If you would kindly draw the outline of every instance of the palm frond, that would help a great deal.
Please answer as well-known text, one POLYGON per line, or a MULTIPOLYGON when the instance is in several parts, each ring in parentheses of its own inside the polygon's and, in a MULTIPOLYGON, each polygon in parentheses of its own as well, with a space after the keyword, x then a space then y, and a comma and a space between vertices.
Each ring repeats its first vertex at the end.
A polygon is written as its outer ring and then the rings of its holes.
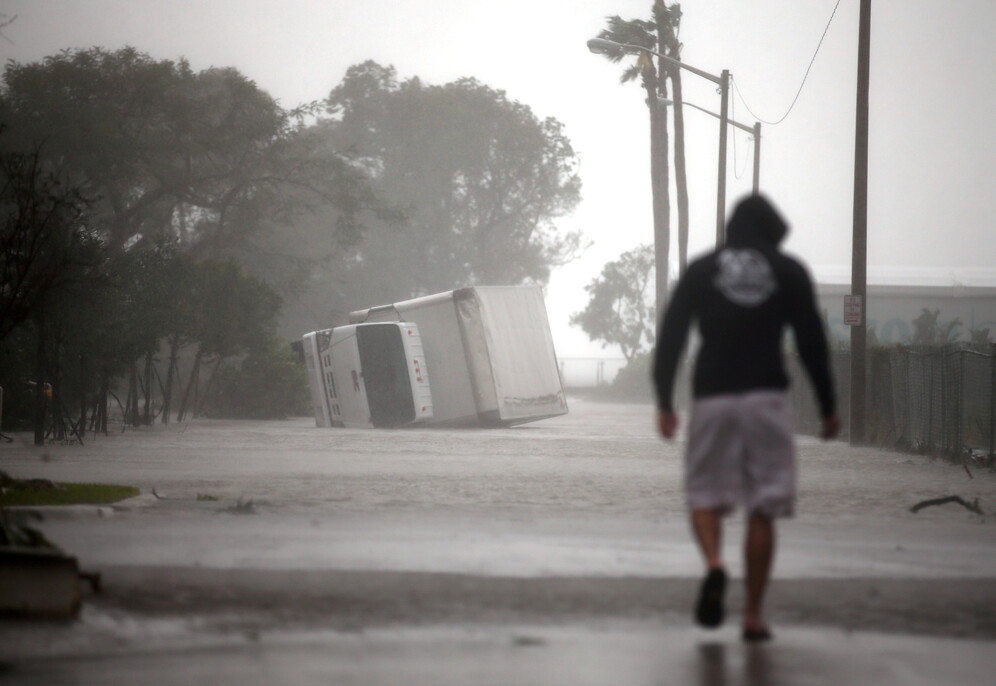
POLYGON ((637 45, 645 48, 654 49, 657 44, 656 31, 656 24, 641 20, 624 20, 618 16, 608 17, 608 27, 599 33, 599 37, 611 40, 620 43, 637 45))
POLYGON ((639 66, 635 65, 626 69, 623 73, 620 79, 620 83, 626 83, 633 80, 642 75, 642 71, 639 66))

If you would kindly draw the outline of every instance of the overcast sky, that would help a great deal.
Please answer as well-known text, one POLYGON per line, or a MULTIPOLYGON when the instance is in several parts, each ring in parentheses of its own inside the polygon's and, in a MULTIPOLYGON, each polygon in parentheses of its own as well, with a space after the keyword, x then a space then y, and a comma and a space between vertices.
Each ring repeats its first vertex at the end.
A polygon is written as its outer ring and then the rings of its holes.
MULTIPOLYGON (((612 355, 566 324, 569 315, 585 306, 584 285, 597 276, 605 262, 652 238, 648 117, 639 86, 619 83, 620 67, 588 52, 584 43, 604 27, 607 15, 649 19, 651 0, 123 0, 0 0, 0 13, 17 18, 0 39, 0 58, 29 63, 66 48, 133 46, 159 59, 186 57, 194 69, 233 65, 287 107, 325 97, 351 65, 370 59, 396 67, 400 78, 417 77, 438 85, 469 75, 531 107, 538 116, 560 119, 580 158, 584 197, 576 213, 561 220, 564 229, 581 229, 594 246, 578 261, 556 272, 546 293, 559 356, 612 355)), ((904 1, 874 0, 872 9, 868 255, 870 281, 995 284, 996 233, 993 219, 996 161, 996 47, 996 0, 904 1)), ((784 212, 793 229, 786 248, 806 260, 820 279, 850 282, 858 0, 841 0, 796 105, 781 124, 762 126, 760 186, 784 212)), ((729 68, 738 87, 731 95, 732 117, 745 124, 779 120, 789 109, 838 0, 684 0, 681 36, 684 62, 716 75, 729 68)), ((715 233, 718 121, 704 114, 686 109, 692 254, 711 248, 715 233)), ((727 205, 750 191, 752 162, 749 135, 731 128, 727 205)), ((686 72, 683 78, 686 100, 718 112, 719 100, 712 83, 686 72)))

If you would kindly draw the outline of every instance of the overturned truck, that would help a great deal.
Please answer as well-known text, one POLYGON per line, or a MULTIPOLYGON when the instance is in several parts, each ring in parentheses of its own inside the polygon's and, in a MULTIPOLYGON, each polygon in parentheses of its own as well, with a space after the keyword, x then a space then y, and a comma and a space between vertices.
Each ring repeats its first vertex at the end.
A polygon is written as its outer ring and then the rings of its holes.
POLYGON ((568 409, 541 289, 533 286, 491 286, 465 288, 352 312, 349 325, 305 334, 302 339, 317 426, 390 427, 418 424, 452 426, 509 426, 565 414, 568 409))

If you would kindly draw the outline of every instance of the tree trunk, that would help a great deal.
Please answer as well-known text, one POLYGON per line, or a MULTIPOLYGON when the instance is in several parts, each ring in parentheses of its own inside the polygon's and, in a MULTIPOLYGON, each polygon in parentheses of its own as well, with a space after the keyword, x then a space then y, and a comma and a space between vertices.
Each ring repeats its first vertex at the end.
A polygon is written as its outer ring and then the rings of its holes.
POLYGON ((194 417, 202 416, 203 412, 203 405, 206 400, 216 378, 219 369, 224 359, 221 355, 219 355, 212 368, 203 392, 201 395, 200 401, 195 407, 194 417))
MULTIPOLYGON (((670 78, 673 88, 673 113, 675 133, 674 150, 675 180, 678 226, 679 275, 683 275, 687 266, 687 250, 689 227, 689 214, 685 151, 681 68, 660 61, 661 78, 670 78)), ((661 50, 671 58, 680 61, 680 43, 677 38, 681 16, 680 5, 675 4, 666 9, 663 0, 657 0, 654 13, 657 19, 657 29, 661 50)))
POLYGON ((130 367, 128 393, 125 404, 125 413, 124 422, 133 426, 138 426, 138 375, 136 365, 132 364, 130 367))
POLYGON ((152 401, 153 365, 154 361, 152 352, 146 354, 144 377, 144 404, 142 416, 142 424, 148 426, 152 424, 152 401))
POLYGON ((66 439, 68 435, 67 424, 68 414, 65 410, 65 406, 61 396, 62 387, 62 377, 60 364, 62 343, 61 326, 56 325, 55 335, 49 336, 51 362, 47 366, 47 380, 49 384, 46 389, 50 427, 49 432, 54 440, 61 441, 66 439))
POLYGON ((648 96, 648 106, 650 111, 651 147, 651 167, 656 278, 655 299, 655 317, 661 317, 667 302, 670 229, 670 211, 667 115, 666 108, 658 102, 658 89, 661 88, 660 97, 666 97, 666 91, 653 73, 644 76, 644 81, 648 96))
POLYGON ((48 407, 48 399, 45 392, 45 378, 46 374, 45 353, 45 327, 41 316, 38 321, 35 369, 35 389, 34 436, 34 445, 39 446, 44 445, 45 437, 45 426, 48 407))
POLYGON ((187 386, 184 392, 180 407, 178 412, 177 421, 183 421, 186 415, 191 392, 194 392, 194 404, 196 401, 196 388, 198 380, 201 360, 201 353, 199 347, 195 356, 193 366, 187 386))
POLYGON ((79 412, 79 420, 77 426, 81 435, 87 430, 87 414, 88 400, 87 393, 85 389, 88 381, 90 380, 88 358, 84 355, 79 358, 78 370, 81 381, 79 388, 78 404, 79 412))
POLYGON ((98 425, 97 430, 106 435, 108 432, 108 406, 110 391, 110 381, 106 373, 103 373, 101 377, 98 404, 98 425))
POLYGON ((179 342, 179 337, 173 336, 170 340, 170 354, 167 375, 163 397, 162 424, 168 424, 170 420, 170 416, 172 409, 172 402, 173 382, 174 376, 178 375, 178 359, 180 343, 179 342))
MULTIPOLYGON (((676 189, 678 228, 679 277, 684 274, 687 266, 688 241, 689 233, 689 212, 685 152, 682 89, 680 68, 674 67, 670 72, 673 89, 673 112, 675 133, 674 150, 675 179, 676 189)), ((680 59, 676 49, 670 49, 670 56, 676 59, 680 59)))
POLYGON ((79 399, 79 420, 77 424, 79 431, 82 442, 82 433, 86 432, 87 406, 87 401, 86 394, 81 391, 79 399))

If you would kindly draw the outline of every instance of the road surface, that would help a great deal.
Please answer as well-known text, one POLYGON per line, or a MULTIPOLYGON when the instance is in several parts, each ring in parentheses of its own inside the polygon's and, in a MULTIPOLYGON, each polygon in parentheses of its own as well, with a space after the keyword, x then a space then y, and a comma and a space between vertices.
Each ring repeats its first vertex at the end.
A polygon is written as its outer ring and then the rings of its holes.
MULTIPOLYGON (((307 419, 263 423, 207 420, 119 431, 76 445, 33 447, 26 433, 0 448, 0 467, 14 476, 136 485, 143 495, 115 506, 47 509, 43 532, 104 580, 101 594, 87 593, 80 619, 67 624, 0 621, 0 684, 131 683, 154 675, 156 683, 376 683, 699 684, 852 683, 878 684, 987 683, 996 665, 996 520, 953 503, 912 512, 909 507, 928 499, 955 494, 989 512, 996 508, 996 476, 990 469, 800 437, 799 516, 783 525, 769 605, 776 641, 760 648, 740 645, 736 625, 743 596, 736 582, 731 589, 728 625, 712 633, 691 627, 691 606, 701 569, 685 523, 680 483, 682 440, 665 444, 653 431, 653 407, 637 404, 607 404, 572 398, 569 415, 511 429, 346 430, 317 428, 307 419)), ((733 517, 725 543, 730 573, 738 579, 741 518, 733 517)))

